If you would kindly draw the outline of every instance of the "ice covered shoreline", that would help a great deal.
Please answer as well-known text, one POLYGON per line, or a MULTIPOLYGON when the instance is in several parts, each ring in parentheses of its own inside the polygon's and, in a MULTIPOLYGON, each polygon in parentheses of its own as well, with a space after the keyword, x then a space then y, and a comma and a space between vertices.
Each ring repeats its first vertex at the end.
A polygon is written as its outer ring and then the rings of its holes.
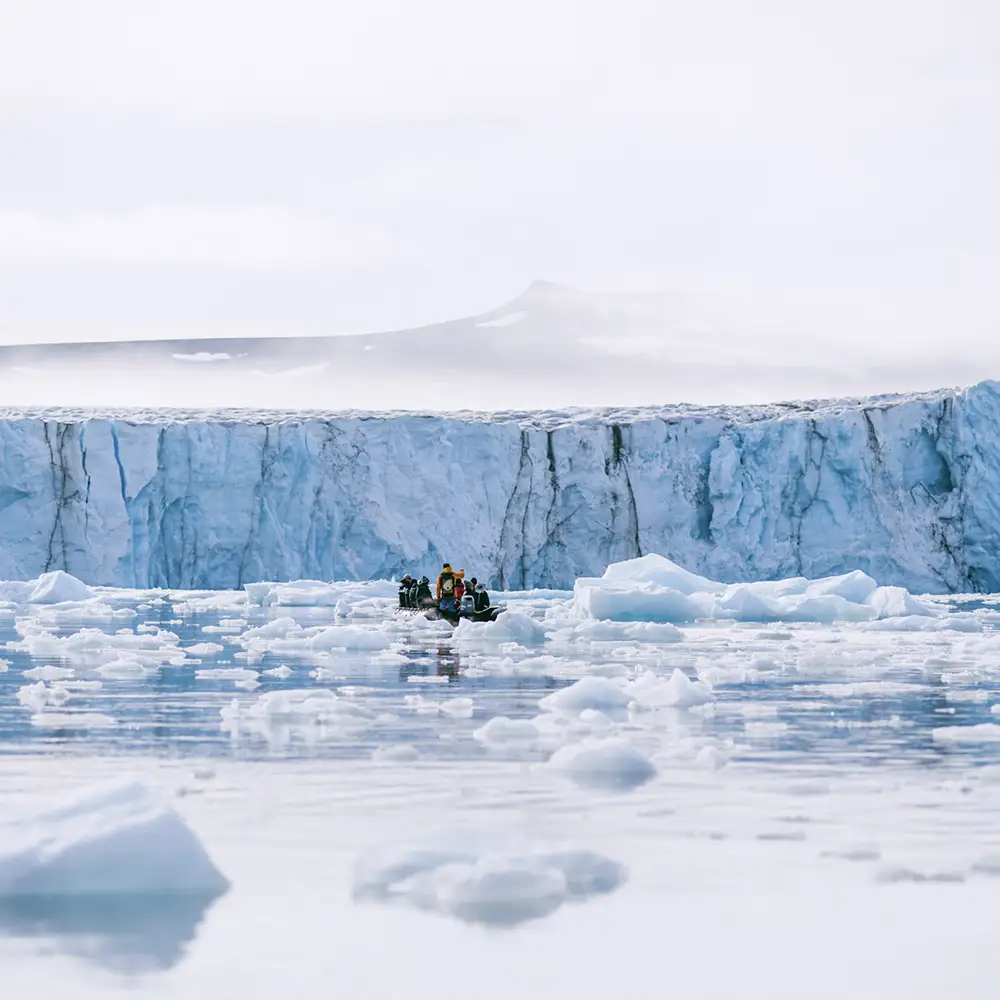
POLYGON ((109 586, 232 589, 258 580, 391 578, 405 571, 436 572, 445 557, 504 589, 565 588, 621 559, 660 552, 697 573, 725 583, 836 575, 856 570, 913 592, 987 592, 1000 590, 1000 463, 995 446, 1000 417, 1000 387, 986 382, 966 390, 756 407, 662 407, 627 410, 444 415, 242 411, 0 411, 0 578, 28 579, 61 568, 89 583, 109 586))

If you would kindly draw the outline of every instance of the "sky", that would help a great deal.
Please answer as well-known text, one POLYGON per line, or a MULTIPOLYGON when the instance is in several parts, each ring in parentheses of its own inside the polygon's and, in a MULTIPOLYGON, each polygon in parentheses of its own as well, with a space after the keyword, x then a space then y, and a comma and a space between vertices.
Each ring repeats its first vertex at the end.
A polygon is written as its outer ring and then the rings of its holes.
POLYGON ((597 292, 680 291, 739 303, 754 329, 772 320, 791 338, 868 338, 907 349, 943 343, 973 353, 1000 337, 1000 6, 993 0, 844 0, 836 4, 731 0, 530 0, 368 0, 363 4, 308 0, 0 0, 0 343, 124 338, 322 334, 403 328, 493 309, 539 278, 597 292))

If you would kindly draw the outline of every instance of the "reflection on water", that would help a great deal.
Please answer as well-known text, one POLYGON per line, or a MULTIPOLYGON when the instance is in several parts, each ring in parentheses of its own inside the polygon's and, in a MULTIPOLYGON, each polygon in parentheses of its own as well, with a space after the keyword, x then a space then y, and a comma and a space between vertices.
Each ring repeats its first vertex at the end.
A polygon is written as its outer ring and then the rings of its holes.
POLYGON ((400 666, 398 677, 401 684, 409 683, 411 678, 437 677, 447 678, 449 682, 460 680, 462 670, 462 656, 448 644, 442 642, 432 651, 426 654, 413 653, 413 658, 400 666))
POLYGON ((177 964, 194 938, 216 896, 117 896, 82 895, 45 898, 28 897, 0 900, 0 934, 34 941, 43 950, 54 949, 62 953, 84 959, 115 973, 132 974, 167 970, 177 964))

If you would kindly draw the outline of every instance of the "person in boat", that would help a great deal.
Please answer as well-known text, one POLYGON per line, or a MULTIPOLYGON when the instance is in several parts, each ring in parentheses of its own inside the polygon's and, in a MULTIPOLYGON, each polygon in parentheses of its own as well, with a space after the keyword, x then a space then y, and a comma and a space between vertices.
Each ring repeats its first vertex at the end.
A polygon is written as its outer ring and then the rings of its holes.
POLYGON ((431 593, 429 582, 429 578, 425 575, 416 582, 415 587, 414 607, 420 608, 432 604, 434 599, 431 593))
POLYGON ((476 577, 472 577, 464 587, 463 592, 459 599, 460 612, 463 614, 472 615, 475 611, 475 589, 478 582, 476 577))
POLYGON ((484 612, 490 610, 490 598, 483 584, 477 583, 474 589, 473 598, 474 596, 474 609, 475 613, 484 612))
POLYGON ((412 586, 414 581, 412 577, 408 573, 401 578, 398 594, 399 598, 399 607, 403 609, 413 608, 412 598, 413 594, 412 586))
POLYGON ((456 600, 460 605, 466 591, 466 586, 463 576, 465 571, 463 570, 456 574, 455 591, 455 596, 456 600))
POLYGON ((455 572, 449 563, 445 563, 437 581, 437 598, 440 610, 444 612, 456 613, 458 609, 456 593, 456 583, 464 578, 464 570, 455 572))

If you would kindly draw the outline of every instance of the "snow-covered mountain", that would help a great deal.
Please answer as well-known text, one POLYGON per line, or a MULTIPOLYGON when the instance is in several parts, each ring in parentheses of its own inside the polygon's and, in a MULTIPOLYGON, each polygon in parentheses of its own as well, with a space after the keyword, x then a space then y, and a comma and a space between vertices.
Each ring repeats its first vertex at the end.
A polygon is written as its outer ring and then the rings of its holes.
POLYGON ((963 352, 960 331, 949 331, 949 351, 906 339, 853 337, 851 324, 805 322, 796 314, 782 320, 755 315, 753 303, 692 294, 600 295, 537 281, 510 302, 480 315, 410 330, 354 336, 136 341, 115 343, 57 344, 0 347, 0 400, 16 405, 147 406, 224 406, 458 410, 687 403, 738 404, 891 391, 926 390, 942 384, 968 384, 986 377, 1000 377, 1000 353, 987 345, 963 352))
POLYGON ((599 575, 610 562, 656 551, 710 578, 729 581, 832 574, 857 569, 915 591, 1000 591, 1000 384, 984 382, 970 389, 848 401, 741 408, 681 407, 595 411, 441 415, 236 411, 155 412, 9 411, 0 414, 0 578, 29 578, 60 567, 89 582, 129 586, 232 587, 260 579, 389 577, 404 571, 434 573, 445 558, 503 588, 570 587, 576 577, 599 575))

